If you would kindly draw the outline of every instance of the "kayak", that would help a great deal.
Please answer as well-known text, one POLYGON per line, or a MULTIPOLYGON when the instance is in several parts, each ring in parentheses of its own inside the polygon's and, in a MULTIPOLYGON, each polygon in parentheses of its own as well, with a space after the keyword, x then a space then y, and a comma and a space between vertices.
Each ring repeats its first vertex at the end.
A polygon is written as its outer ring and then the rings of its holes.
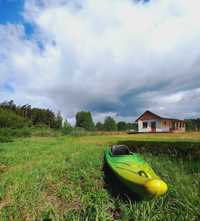
POLYGON ((168 189, 167 185, 154 171, 142 157, 138 154, 131 152, 127 146, 123 145, 115 145, 110 148, 106 148, 104 156, 105 160, 109 167, 120 180, 120 181, 124 183, 128 189, 137 194, 143 197, 148 198, 157 197, 162 195, 166 193, 168 189))

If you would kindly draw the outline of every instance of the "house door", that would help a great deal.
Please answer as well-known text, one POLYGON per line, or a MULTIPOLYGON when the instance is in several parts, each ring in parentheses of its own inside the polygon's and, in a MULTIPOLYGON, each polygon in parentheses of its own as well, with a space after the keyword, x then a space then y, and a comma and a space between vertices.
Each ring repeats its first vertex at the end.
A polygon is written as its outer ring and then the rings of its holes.
POLYGON ((152 122, 151 123, 151 132, 156 132, 156 122, 154 121, 152 122))

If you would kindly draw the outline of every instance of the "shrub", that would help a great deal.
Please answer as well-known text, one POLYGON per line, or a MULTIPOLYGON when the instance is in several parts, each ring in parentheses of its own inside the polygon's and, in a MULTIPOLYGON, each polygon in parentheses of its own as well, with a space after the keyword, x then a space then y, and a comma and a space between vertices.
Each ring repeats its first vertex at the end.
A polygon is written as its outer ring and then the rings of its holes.
POLYGON ((31 128, 22 128, 20 129, 14 129, 13 132, 13 136, 17 138, 18 137, 30 137, 31 135, 31 128))
POLYGON ((13 141, 11 137, 3 136, 0 135, 0 143, 12 142, 13 141))
POLYGON ((54 129, 52 128, 48 128, 48 126, 44 126, 40 125, 38 128, 38 124, 36 127, 35 125, 32 129, 32 136, 47 137, 56 137, 61 135, 61 131, 59 130, 54 129))
POLYGON ((131 151, 136 152, 142 153, 149 152, 156 155, 161 154, 167 154, 174 157, 178 157, 191 159, 200 159, 200 142, 179 142, 181 141, 176 142, 172 142, 162 141, 164 142, 156 141, 133 141, 129 140, 131 141, 121 141, 117 143, 122 144, 124 144, 128 146, 131 150, 131 151))
POLYGON ((71 125, 66 121, 65 120, 62 130, 63 135, 67 135, 71 134, 71 133, 73 129, 71 125))
POLYGON ((8 110, 3 110, 5 109, 0 108, 0 128, 12 128, 14 129, 19 128, 28 127, 32 125, 32 122, 29 120, 20 116, 19 116, 12 111, 8 110))
POLYGON ((8 140, 12 138, 23 137, 30 137, 31 135, 31 129, 29 128, 14 129, 8 128, 0 128, 0 136, 3 137, 7 137, 8 139, 8 140))
POLYGON ((84 136, 88 135, 88 133, 84 128, 80 127, 77 127, 73 128, 73 129, 71 133, 72 136, 84 136))

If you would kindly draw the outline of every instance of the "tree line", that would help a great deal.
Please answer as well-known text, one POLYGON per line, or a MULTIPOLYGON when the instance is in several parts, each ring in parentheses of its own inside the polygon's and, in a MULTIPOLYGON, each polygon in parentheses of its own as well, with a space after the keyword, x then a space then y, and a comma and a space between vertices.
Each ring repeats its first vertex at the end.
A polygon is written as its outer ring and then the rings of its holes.
MULTIPOLYGON (((74 128, 66 120, 62 118, 60 112, 54 113, 51 109, 35 108, 28 104, 22 105, 16 105, 13 100, 9 101, 5 101, 0 104, 0 128, 18 128, 29 127, 37 125, 44 125, 50 128, 61 129, 68 133, 74 128)), ((91 112, 81 111, 76 114, 76 119, 75 128, 81 128, 87 131, 124 131, 133 130, 137 131, 137 124, 133 123, 126 122, 124 121, 116 122, 114 118, 110 116, 105 117, 104 121, 95 123, 93 120, 91 112)), ((195 119, 185 119, 186 125, 186 131, 200 131, 200 118, 195 119)))
POLYGON ((89 131, 122 131, 133 130, 137 130, 137 125, 133 123, 128 123, 123 121, 117 122, 116 122, 114 118, 110 116, 105 117, 104 122, 98 122, 95 124, 92 118, 92 116, 90 112, 81 111, 76 114, 76 127, 80 127, 85 129, 89 131))
POLYGON ((186 130, 189 131, 200 131, 200 118, 195 118, 197 119, 188 119, 184 120, 186 121, 186 130))
POLYGON ((0 128, 6 128, 4 127, 11 128, 15 128, 28 127, 36 125, 41 124, 47 125, 49 128, 53 128, 58 129, 62 127, 62 122, 63 120, 61 115, 59 112, 56 114, 52 111, 48 109, 36 108, 32 108, 31 105, 26 104, 21 106, 20 105, 16 105, 13 100, 9 101, 5 101, 1 103, 0 104, 0 128))
MULTIPOLYGON (((13 100, 5 101, 0 104, 0 128, 18 128, 29 127, 39 125, 44 125, 50 128, 59 129, 63 129, 68 134, 73 128, 66 120, 62 118, 60 112, 56 113, 49 109, 35 108, 28 104, 22 105, 16 105, 13 100)), ((136 130, 136 125, 132 123, 127 123, 123 121, 117 122, 110 115, 105 118, 103 123, 99 122, 95 123, 93 120, 91 112, 81 111, 76 114, 76 119, 75 128, 81 128, 87 131, 124 131, 134 129, 136 130)))

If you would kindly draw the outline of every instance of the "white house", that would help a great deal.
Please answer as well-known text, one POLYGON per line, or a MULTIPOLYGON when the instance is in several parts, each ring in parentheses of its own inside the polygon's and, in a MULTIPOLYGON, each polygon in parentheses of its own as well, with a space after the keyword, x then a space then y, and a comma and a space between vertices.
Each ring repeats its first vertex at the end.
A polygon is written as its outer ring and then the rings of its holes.
POLYGON ((183 120, 169 118, 165 118, 153 113, 150 111, 145 111, 136 121, 138 124, 138 132, 185 132, 185 121, 183 120))

